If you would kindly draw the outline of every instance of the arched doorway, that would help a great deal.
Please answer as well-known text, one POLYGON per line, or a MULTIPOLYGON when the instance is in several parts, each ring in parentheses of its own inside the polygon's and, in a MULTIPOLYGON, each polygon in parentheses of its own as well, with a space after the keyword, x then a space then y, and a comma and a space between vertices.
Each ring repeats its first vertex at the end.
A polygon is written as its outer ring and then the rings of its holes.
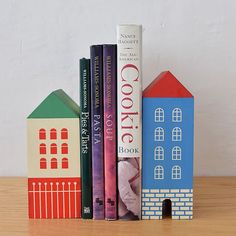
POLYGON ((162 203, 162 218, 164 219, 173 217, 172 216, 172 207, 171 200, 169 199, 165 199, 162 203))

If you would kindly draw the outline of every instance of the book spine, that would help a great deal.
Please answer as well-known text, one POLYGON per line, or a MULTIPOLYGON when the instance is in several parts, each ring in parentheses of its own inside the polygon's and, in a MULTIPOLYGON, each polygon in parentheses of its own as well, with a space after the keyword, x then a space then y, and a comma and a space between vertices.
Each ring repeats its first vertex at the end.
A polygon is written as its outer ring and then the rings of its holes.
POLYGON ((90 132, 91 128, 90 121, 91 123, 90 110, 90 105, 91 107, 90 100, 90 60, 83 57, 80 61, 80 101, 81 113, 80 124, 81 130, 80 134, 81 150, 80 156, 81 160, 82 192, 82 219, 92 219, 92 172, 91 141, 90 132))
POLYGON ((141 118, 142 98, 141 69, 141 26, 135 25, 119 25, 117 31, 117 128, 118 136, 117 140, 118 164, 118 180, 119 202, 118 211, 119 219, 136 220, 141 219, 141 168, 142 146, 142 127, 141 118))
POLYGON ((92 137, 92 170, 93 192, 93 219, 104 219, 104 169, 103 164, 104 166, 103 153, 103 49, 102 45, 95 45, 90 47, 91 63, 91 121, 92 127, 91 131, 92 137))
POLYGON ((103 83, 104 105, 104 163, 105 185, 105 220, 117 220, 117 180, 116 167, 117 163, 116 156, 116 148, 117 150, 116 141, 116 96, 117 58, 117 49, 116 45, 103 45, 103 77, 104 85, 103 83))

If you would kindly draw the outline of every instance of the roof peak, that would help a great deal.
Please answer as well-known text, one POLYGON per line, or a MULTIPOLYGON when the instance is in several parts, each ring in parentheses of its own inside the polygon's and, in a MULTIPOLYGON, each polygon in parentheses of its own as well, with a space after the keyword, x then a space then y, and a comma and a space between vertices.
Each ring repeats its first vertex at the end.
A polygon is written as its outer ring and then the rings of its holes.
POLYGON ((170 71, 165 71, 161 73, 146 87, 146 88, 143 92, 143 97, 157 97, 176 98, 186 98, 193 97, 193 96, 178 80, 170 71))
POLYGON ((80 111, 79 107, 75 102, 75 101, 70 98, 62 89, 57 89, 49 94, 34 110, 28 117, 29 118, 78 118, 80 115, 80 111))

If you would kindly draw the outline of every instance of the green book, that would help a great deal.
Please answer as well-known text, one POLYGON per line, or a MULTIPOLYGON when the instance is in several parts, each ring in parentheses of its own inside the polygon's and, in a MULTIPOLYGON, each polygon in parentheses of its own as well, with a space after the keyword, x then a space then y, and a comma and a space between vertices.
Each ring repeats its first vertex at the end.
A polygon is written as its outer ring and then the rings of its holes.
POLYGON ((80 153, 81 163, 82 189, 82 219, 93 219, 92 208, 92 167, 91 136, 90 138, 91 132, 91 128, 90 124, 91 120, 90 109, 91 104, 90 95, 90 60, 83 57, 80 61, 80 95, 81 115, 80 124, 81 128, 80 137, 81 155, 80 153))

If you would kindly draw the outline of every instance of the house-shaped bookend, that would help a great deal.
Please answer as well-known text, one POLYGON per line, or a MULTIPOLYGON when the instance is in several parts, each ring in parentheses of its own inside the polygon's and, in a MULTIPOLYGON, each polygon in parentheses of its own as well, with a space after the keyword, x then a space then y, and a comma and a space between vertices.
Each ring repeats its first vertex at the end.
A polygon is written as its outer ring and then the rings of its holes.
POLYGON ((80 204, 81 194, 80 165, 80 146, 79 123, 80 111, 78 105, 62 90, 56 90, 49 95, 27 118, 28 137, 28 196, 29 218, 79 218, 81 214, 81 202, 80 204))
POLYGON ((160 74, 143 92, 143 164, 142 168, 143 172, 142 181, 142 219, 161 219, 169 215, 174 219, 192 219, 193 205, 193 141, 194 109, 194 99, 192 94, 168 71, 160 74))

